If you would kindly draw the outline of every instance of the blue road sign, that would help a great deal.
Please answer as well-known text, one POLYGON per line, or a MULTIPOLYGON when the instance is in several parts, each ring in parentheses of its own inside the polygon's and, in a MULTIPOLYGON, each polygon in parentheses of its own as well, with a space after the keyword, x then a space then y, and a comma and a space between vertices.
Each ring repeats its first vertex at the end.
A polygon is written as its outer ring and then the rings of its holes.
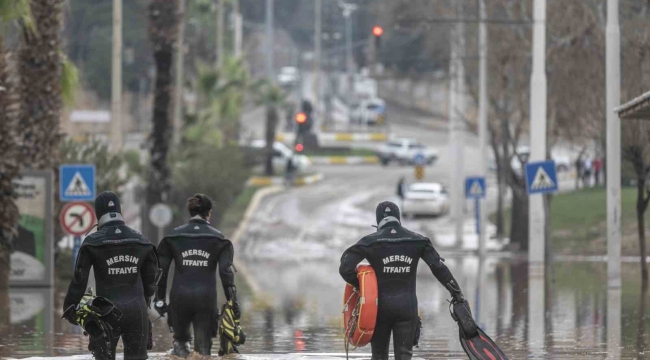
POLYGON ((420 153, 419 153, 414 156, 414 164, 417 165, 425 165, 426 161, 424 154, 420 153))
POLYGON ((96 170, 94 165, 86 164, 80 165, 61 165, 59 168, 60 196, 60 200, 65 202, 76 201, 93 201, 96 196, 96 170))
POLYGON ((484 198, 486 195, 486 186, 485 177, 467 177, 465 180, 465 194, 466 198, 470 198, 477 199, 484 198))
POLYGON ((528 194, 549 193, 558 192, 558 183, 557 179, 556 166, 554 160, 529 163, 525 166, 527 190, 528 194))

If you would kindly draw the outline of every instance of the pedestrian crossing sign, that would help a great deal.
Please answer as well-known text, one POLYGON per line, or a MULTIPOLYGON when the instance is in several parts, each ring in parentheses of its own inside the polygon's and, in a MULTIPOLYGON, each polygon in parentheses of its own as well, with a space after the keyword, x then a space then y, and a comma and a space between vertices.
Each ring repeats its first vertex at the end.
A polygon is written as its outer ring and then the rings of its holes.
POLYGON ((486 188, 485 177, 468 177, 465 181, 465 194, 467 198, 471 198, 476 199, 484 198, 486 195, 486 188))
POLYGON ((61 165, 59 169, 59 184, 60 200, 65 202, 74 201, 94 201, 96 194, 96 187, 95 178, 96 170, 94 165, 88 164, 81 165, 61 165))
POLYGON ((556 168, 554 160, 549 161, 535 162, 526 164, 526 181, 528 194, 549 193, 558 192, 558 185, 556 168))

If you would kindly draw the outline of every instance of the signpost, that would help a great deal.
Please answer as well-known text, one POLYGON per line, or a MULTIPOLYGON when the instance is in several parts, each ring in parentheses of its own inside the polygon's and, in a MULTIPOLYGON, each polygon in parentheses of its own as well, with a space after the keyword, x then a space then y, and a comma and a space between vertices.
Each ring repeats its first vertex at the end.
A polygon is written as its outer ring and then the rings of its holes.
POLYGON ((73 251, 73 267, 76 266, 76 261, 82 242, 81 236, 84 235, 91 230, 95 222, 95 216, 92 207, 88 204, 84 202, 73 202, 65 205, 60 214, 60 222, 63 229, 69 234, 74 236, 73 251))
POLYGON ((172 212, 171 208, 167 205, 163 203, 157 203, 150 208, 149 214, 150 222, 158 228, 158 242, 164 237, 164 227, 170 224, 172 217, 172 212))
MULTIPOLYGON (((486 184, 485 177, 467 177, 465 180, 465 194, 466 198, 474 199, 475 210, 476 224, 476 231, 477 235, 480 235, 480 200, 486 196, 486 184)), ((479 244, 480 249, 483 244, 479 244)))
POLYGON ((94 165, 88 164, 81 164, 77 165, 61 165, 59 168, 60 190, 60 200, 64 202, 79 201, 94 201, 96 194, 96 170, 94 165))
POLYGON ((424 155, 425 154, 419 153, 414 156, 413 161, 415 165, 415 177, 418 181, 425 177, 424 176, 424 166, 426 163, 426 159, 424 155))

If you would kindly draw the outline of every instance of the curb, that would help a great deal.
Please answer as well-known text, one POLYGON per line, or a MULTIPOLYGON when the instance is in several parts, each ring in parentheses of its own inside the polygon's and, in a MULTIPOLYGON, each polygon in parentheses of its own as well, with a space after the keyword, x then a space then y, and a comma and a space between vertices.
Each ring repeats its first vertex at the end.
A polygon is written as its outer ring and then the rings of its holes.
MULTIPOLYGON (((268 196, 279 192, 283 190, 283 188, 279 186, 270 186, 258 190, 254 195, 246 210, 242 219, 239 223, 231 239, 231 243, 235 244, 239 243, 241 237, 243 236, 244 232, 252 218, 254 213, 263 199, 268 196)), ((254 295, 259 294, 261 290, 259 285, 250 274, 250 272, 246 266, 246 265, 236 260, 236 267, 250 287, 254 295)))
MULTIPOLYGON (((319 141, 340 142, 382 142, 388 140, 388 133, 316 133, 317 137, 319 141)), ((282 142, 291 141, 295 138, 295 133, 281 133, 276 136, 276 141, 282 142)))
MULTIPOLYGON (((271 185, 280 186, 284 185, 284 177, 254 176, 247 181, 247 186, 269 186, 271 185)), ((299 177, 294 179, 294 185, 300 186, 312 184, 322 180, 324 176, 320 173, 299 177)))
POLYGON ((380 159, 376 156, 316 156, 311 156, 310 159, 314 165, 349 165, 372 164, 378 164, 380 159))

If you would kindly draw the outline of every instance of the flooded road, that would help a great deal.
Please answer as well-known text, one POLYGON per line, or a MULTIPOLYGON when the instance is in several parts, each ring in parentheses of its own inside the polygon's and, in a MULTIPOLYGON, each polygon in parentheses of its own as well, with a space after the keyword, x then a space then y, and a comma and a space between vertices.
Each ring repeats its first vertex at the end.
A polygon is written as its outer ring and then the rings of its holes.
MULTIPOLYGON (((555 265, 556 283, 547 285, 549 296, 540 303, 546 305, 546 321, 529 322, 530 307, 541 302, 528 299, 527 263, 514 260, 493 258, 486 259, 483 275, 478 273, 480 266, 477 257, 447 258, 447 263, 458 279, 480 324, 501 346, 511 359, 533 358, 537 359, 594 358, 650 359, 645 352, 649 339, 650 320, 646 311, 647 304, 635 279, 639 278, 636 264, 624 264, 624 285, 621 292, 608 293, 606 286, 606 264, 590 262, 562 262, 555 265), (616 333, 616 303, 620 306, 620 346, 608 347, 609 332, 616 333), (541 344, 530 341, 540 333, 541 344), (480 287, 477 278, 486 279, 480 287)), ((316 276, 335 264, 315 261, 301 267, 263 262, 255 265, 266 268, 269 275, 307 291, 301 292, 286 291, 286 297, 270 290, 273 283, 263 287, 264 294, 242 296, 244 315, 242 323, 249 336, 246 345, 242 347, 241 359, 343 359, 343 343, 340 333, 340 317, 343 285, 333 276, 316 276)), ((11 357, 87 355, 87 340, 78 329, 60 320, 62 291, 12 289, 10 296, 10 323, 0 325, 0 357, 11 357), (54 309, 48 306, 48 298, 54 296, 54 309)), ((457 327, 448 314, 447 293, 428 272, 427 267, 421 267, 418 288, 419 305, 424 325, 420 348, 415 350, 418 359, 465 358, 457 338, 457 327)), ((155 324, 155 358, 168 358, 163 354, 171 346, 171 336, 163 320, 155 324)), ((364 348, 352 353, 367 359, 369 348, 364 348)))
MULTIPOLYGON (((373 230, 374 208, 377 202, 391 197, 393 185, 404 170, 387 170, 374 187, 369 187, 366 180, 354 173, 326 174, 326 180, 317 185, 277 193, 263 200, 236 246, 236 257, 241 267, 238 277, 243 315, 242 324, 249 337, 237 359, 345 359, 341 327, 342 296, 344 284, 338 273, 339 258, 343 250, 373 230), (244 275, 248 278, 249 286, 245 286, 244 275)), ((496 253, 483 260, 469 253, 436 245, 461 286, 479 324, 502 348, 511 359, 650 359, 646 344, 650 344, 650 322, 647 297, 641 295, 639 265, 631 262, 623 264, 623 286, 621 290, 607 291, 606 263, 602 259, 560 257, 551 270, 554 281, 529 276, 529 265, 519 257, 496 253)), ((51 356, 90 359, 86 339, 79 329, 59 319, 67 282, 54 289, 12 289, 7 298, 0 298, 0 320, 9 319, 0 323, 0 358, 17 358, 51 356)), ((435 279, 425 265, 420 264, 418 279, 419 308, 424 324, 419 348, 415 349, 415 359, 466 359, 458 340, 458 328, 449 315, 448 302, 449 294, 435 279)), ((164 318, 154 324, 154 359, 170 358, 164 353, 170 348, 172 339, 164 318)), ((404 226, 436 238, 436 229, 431 218, 404 220, 404 226)), ((368 347, 351 352, 354 359, 370 359, 368 347)), ((149 318, 154 319, 158 316, 152 311, 149 318)))

